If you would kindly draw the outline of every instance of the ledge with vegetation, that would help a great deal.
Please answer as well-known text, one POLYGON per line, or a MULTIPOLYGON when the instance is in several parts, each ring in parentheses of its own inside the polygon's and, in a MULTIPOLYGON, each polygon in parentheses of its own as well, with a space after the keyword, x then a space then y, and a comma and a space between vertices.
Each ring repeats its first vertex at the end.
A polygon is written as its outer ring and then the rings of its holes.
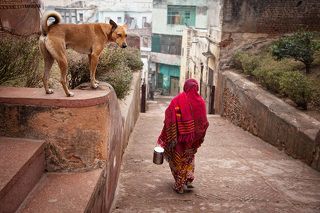
MULTIPOLYGON (((38 46, 38 36, 22 37, 14 37, 11 35, 0 39, 0 86, 31 87, 42 87, 43 61, 38 46)), ((131 80, 132 80, 132 73, 142 69, 143 64, 141 60, 140 51, 134 48, 129 48, 123 49, 115 47, 111 44, 104 51, 100 57, 99 63, 97 69, 96 76, 98 80, 107 82, 113 86, 117 95, 118 99, 122 99, 129 93, 131 80)), ((86 55, 81 55, 73 51, 68 51, 69 71, 69 87, 74 88, 83 83, 89 81, 89 73, 88 60, 86 55)), ((50 86, 54 88, 60 88, 61 86, 59 81, 60 77, 60 72, 55 63, 51 72, 51 77, 49 81, 50 86)))
POLYGON ((285 36, 263 48, 258 51, 247 51, 237 52, 233 58, 233 64, 236 69, 248 77, 249 79, 259 83, 266 89, 277 96, 282 98, 288 103, 295 106, 300 109, 305 110, 309 114, 319 120, 320 120, 320 42, 319 35, 309 32, 298 32, 289 36, 285 36))

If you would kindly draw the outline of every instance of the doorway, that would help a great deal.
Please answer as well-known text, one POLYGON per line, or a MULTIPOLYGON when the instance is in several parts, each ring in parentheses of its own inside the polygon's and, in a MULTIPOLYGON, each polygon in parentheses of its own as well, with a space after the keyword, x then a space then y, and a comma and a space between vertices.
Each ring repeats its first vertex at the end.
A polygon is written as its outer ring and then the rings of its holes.
POLYGON ((178 94, 179 90, 179 78, 175 77, 172 77, 171 75, 170 80, 170 95, 172 96, 176 96, 178 94))

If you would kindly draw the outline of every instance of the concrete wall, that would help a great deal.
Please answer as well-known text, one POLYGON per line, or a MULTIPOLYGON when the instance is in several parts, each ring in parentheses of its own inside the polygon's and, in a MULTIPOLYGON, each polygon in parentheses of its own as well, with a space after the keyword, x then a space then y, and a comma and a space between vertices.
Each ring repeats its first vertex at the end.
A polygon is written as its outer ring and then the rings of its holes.
MULTIPOLYGON (((0 136, 42 139, 49 143, 46 151, 47 171, 74 170, 83 170, 96 168, 107 159, 110 152, 110 145, 113 135, 112 130, 121 134, 122 128, 122 121, 111 122, 112 116, 121 116, 121 111, 114 106, 114 111, 109 110, 111 105, 117 103, 117 99, 113 91, 106 87, 100 91, 93 91, 75 90, 75 98, 68 98, 61 92, 57 92, 51 95, 45 95, 43 89, 29 88, 11 88, 1 87, 0 110, 0 136)), ((122 141, 117 137, 118 143, 122 141)))
POLYGON ((28 35, 34 33, 38 33, 40 29, 40 20, 41 0, 28 1, 30 0, 12 0, 10 1, 0 1, 0 31, 4 30, 20 35, 28 35))
POLYGON ((220 83, 221 91, 220 89, 222 99, 221 106, 221 114, 235 124, 239 126, 284 151, 289 155, 303 161, 320 172, 320 144, 316 141, 316 137, 320 129, 320 122, 302 112, 287 104, 280 99, 263 90, 255 84, 244 78, 240 75, 233 72, 226 71, 221 74, 220 83))
POLYGON ((181 57, 180 55, 172 55, 160 53, 152 52, 150 57, 151 57, 152 62, 157 63, 161 63, 169 65, 178 66, 180 65, 181 57))
POLYGON ((213 84, 216 85, 216 98, 215 107, 217 112, 220 113, 220 102, 224 98, 217 95, 222 94, 219 83, 220 73, 229 69, 230 60, 236 51, 255 48, 272 41, 284 33, 288 33, 302 29, 314 30, 319 31, 320 27, 320 2, 316 0, 305 1, 281 0, 268 0, 264 1, 248 0, 228 0, 224 1, 220 0, 208 0, 208 11, 210 15, 208 17, 208 29, 210 37, 210 51, 215 57, 210 58, 208 62, 209 66, 214 72, 213 84))
POLYGON ((185 29, 183 36, 182 43, 183 54, 181 57, 180 83, 180 88, 182 91, 184 83, 187 78, 193 78, 197 80, 200 85, 200 80, 202 77, 202 85, 201 94, 205 100, 207 96, 207 90, 206 92, 207 87, 208 77, 208 58, 202 53, 206 53, 209 49, 209 43, 206 37, 207 35, 207 30, 203 30, 185 29), (203 72, 201 78, 201 62, 203 65, 203 72))
POLYGON ((142 21, 143 17, 146 17, 146 23, 147 23, 151 26, 152 17, 152 13, 151 10, 149 11, 134 12, 120 11, 99 11, 99 16, 98 14, 99 20, 98 18, 99 22, 108 22, 110 18, 111 19, 118 23, 118 17, 121 17, 121 22, 118 24, 122 24, 125 23, 125 17, 126 15, 131 17, 134 18, 133 23, 129 27, 129 29, 134 29, 138 28, 140 29, 144 27, 143 25, 142 27, 142 21))
POLYGON ((124 152, 129 140, 130 133, 131 133, 138 118, 140 111, 140 98, 141 78, 141 74, 139 71, 138 73, 134 73, 134 74, 130 89, 131 91, 129 95, 123 100, 119 101, 123 122, 124 129, 123 132, 124 142, 122 147, 122 151, 124 152))
POLYGON ((316 0, 266 0, 262 1, 252 0, 226 0, 223 9, 223 32, 271 33, 271 34, 278 33, 284 33, 296 31, 303 28, 313 31, 318 31, 320 26, 320 1, 316 0))
POLYGON ((43 89, 33 88, 24 88, 0 87, 0 136, 19 137, 44 139, 47 143, 46 154, 47 170, 52 171, 67 171, 82 172, 90 170, 94 170, 99 176, 99 180, 95 183, 95 189, 88 204, 85 212, 109 212, 113 201, 120 171, 123 152, 127 145, 129 136, 139 115, 140 109, 140 73, 135 73, 131 86, 131 92, 123 101, 119 102, 114 91, 110 85, 100 82, 99 89, 95 90, 90 89, 90 84, 81 85, 81 89, 74 90, 75 96, 71 98, 65 97, 63 90, 57 91, 51 95, 46 95, 43 89))

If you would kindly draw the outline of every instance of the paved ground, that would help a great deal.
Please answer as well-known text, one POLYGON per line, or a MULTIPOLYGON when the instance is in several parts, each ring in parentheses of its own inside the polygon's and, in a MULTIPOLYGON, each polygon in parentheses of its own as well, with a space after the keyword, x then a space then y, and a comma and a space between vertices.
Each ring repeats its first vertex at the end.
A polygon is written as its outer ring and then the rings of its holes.
POLYGON ((209 116, 210 124, 205 141, 196 154, 195 190, 182 195, 176 194, 171 188, 173 181, 167 162, 160 166, 152 163, 152 157, 154 145, 162 127, 164 111, 170 99, 159 99, 149 103, 149 108, 147 113, 141 115, 131 136, 128 147, 125 153, 116 198, 112 212, 227 212, 320 212, 320 173, 312 169, 302 162, 295 160, 268 144, 217 116, 209 116))

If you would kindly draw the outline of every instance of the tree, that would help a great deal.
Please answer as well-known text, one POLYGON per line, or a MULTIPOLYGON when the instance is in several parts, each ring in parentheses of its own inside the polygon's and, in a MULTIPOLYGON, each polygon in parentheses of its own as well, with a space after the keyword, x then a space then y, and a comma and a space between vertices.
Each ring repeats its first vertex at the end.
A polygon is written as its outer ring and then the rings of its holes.
POLYGON ((307 74, 310 73, 310 67, 312 63, 314 60, 314 56, 315 52, 320 50, 320 45, 313 39, 314 35, 313 33, 309 32, 297 32, 290 36, 286 36, 281 38, 273 44, 271 48, 273 57, 274 57, 278 60, 280 60, 284 58, 292 58, 305 64, 306 72, 307 74))

